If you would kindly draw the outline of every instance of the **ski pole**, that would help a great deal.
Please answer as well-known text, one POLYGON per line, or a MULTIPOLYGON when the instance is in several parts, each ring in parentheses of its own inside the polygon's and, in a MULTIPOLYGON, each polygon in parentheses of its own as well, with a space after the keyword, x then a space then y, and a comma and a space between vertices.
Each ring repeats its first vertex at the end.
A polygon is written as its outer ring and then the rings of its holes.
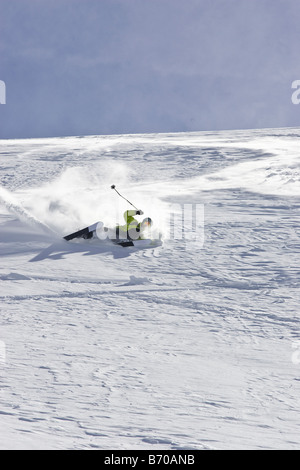
POLYGON ((111 188, 112 189, 116 191, 118 195, 124 199, 132 206, 137 210, 139 210, 138 208, 127 199, 118 192, 115 185, 112 185, 111 188))

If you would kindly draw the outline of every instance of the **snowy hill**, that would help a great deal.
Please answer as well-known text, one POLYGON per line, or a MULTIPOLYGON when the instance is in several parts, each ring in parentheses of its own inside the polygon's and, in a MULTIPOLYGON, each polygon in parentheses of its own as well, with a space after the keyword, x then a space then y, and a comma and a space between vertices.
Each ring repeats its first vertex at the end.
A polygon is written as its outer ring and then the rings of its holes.
POLYGON ((269 129, 261 130, 144 135, 98 136, 0 141, 0 370, 0 448, 49 449, 299 449, 300 343, 299 321, 300 183, 299 129, 269 129), (154 220, 156 228, 164 231, 163 247, 143 249, 127 248, 87 241, 65 242, 61 236, 100 220, 109 225, 119 220, 129 205, 110 189, 115 183, 122 193, 154 220), (191 218, 181 219, 189 209, 191 218))

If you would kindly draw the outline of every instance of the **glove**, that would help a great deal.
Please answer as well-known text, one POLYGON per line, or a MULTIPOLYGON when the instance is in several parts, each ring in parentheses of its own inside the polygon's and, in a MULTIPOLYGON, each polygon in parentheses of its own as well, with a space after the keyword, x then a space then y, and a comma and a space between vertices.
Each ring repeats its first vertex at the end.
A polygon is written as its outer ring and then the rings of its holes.
POLYGON ((135 213, 138 215, 142 215, 145 213, 141 210, 139 210, 135 213))

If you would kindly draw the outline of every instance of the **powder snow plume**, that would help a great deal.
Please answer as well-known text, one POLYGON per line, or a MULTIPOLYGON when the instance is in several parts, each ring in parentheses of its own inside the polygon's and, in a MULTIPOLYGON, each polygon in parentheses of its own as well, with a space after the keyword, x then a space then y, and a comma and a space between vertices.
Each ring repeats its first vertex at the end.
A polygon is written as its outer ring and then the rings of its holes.
POLYGON ((52 232, 51 228, 44 222, 43 222, 36 217, 22 206, 20 202, 15 198, 15 196, 5 189, 0 186, 0 202, 5 206, 8 211, 17 217, 28 225, 32 226, 36 228, 40 229, 45 232, 52 232))
POLYGON ((134 171, 127 165, 113 161, 91 166, 77 166, 68 168, 53 180, 39 187, 27 188, 22 191, 22 198, 27 209, 35 217, 62 235, 102 220, 105 225, 112 226, 124 222, 123 215, 126 210, 134 208, 112 190, 110 185, 115 184, 118 190, 137 207, 142 209, 145 216, 155 218, 157 228, 161 226, 161 220, 165 211, 165 207, 156 194, 154 189, 144 188, 134 182, 134 171))

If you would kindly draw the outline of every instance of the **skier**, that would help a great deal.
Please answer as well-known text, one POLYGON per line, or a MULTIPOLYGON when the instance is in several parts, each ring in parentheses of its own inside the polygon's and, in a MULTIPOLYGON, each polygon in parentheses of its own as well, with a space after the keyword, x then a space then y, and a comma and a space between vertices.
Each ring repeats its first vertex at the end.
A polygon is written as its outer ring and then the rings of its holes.
POLYGON ((152 226, 152 220, 149 218, 145 218, 140 224, 135 218, 136 215, 142 215, 144 214, 142 210, 127 210, 124 214, 125 225, 118 225, 116 228, 116 238, 118 239, 139 240, 143 239, 143 233, 152 226))
POLYGON ((133 240, 143 240, 143 233, 152 226, 152 221, 150 218, 146 218, 140 223, 136 220, 134 216, 139 215, 143 215, 143 211, 139 210, 129 210, 124 213, 125 225, 118 225, 114 228, 104 227, 103 222, 99 222, 64 237, 64 239, 68 241, 77 238, 89 239, 94 238, 98 238, 102 240, 108 238, 115 241, 124 240, 132 241, 133 240))
POLYGON ((136 215, 142 215, 144 214, 142 210, 138 210, 135 206, 117 191, 115 184, 110 187, 115 190, 119 196, 125 200, 137 210, 127 210, 124 214, 125 225, 118 225, 114 228, 109 228, 104 226, 103 222, 98 222, 68 235, 64 236, 65 240, 69 241, 75 238, 81 238, 86 239, 97 238, 101 240, 108 238, 113 242, 125 246, 130 246, 134 245, 132 241, 140 240, 144 240, 143 234, 152 227, 152 220, 149 218, 145 218, 142 222, 138 222, 135 218, 136 215))

